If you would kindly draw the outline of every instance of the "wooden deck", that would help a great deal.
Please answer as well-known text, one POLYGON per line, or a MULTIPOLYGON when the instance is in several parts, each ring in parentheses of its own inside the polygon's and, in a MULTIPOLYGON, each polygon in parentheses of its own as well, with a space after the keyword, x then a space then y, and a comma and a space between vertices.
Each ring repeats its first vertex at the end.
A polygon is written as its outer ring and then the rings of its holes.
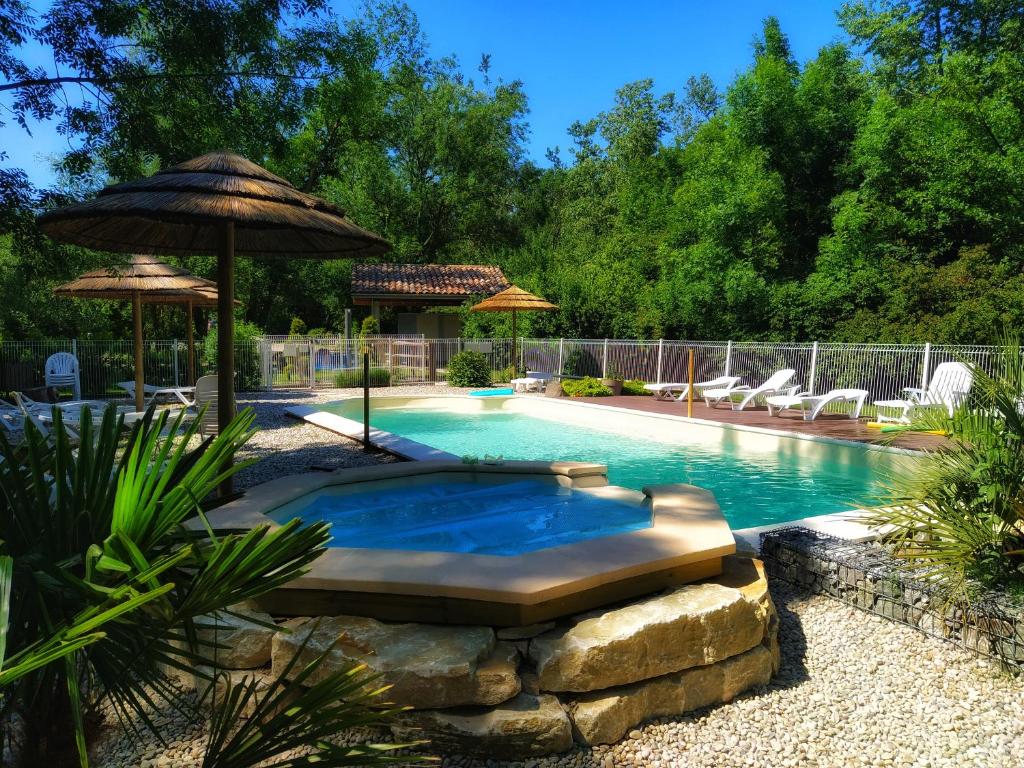
MULTIPOLYGON (((843 415, 822 414, 813 422, 804 421, 799 411, 786 411, 777 416, 769 416, 766 407, 748 408, 742 411, 735 411, 723 404, 717 408, 708 408, 704 403, 695 401, 693 405, 693 418, 756 427, 853 441, 888 445, 915 450, 939 447, 946 440, 941 436, 904 433, 882 433, 877 429, 868 428, 864 419, 854 421, 843 415)), ((585 402, 637 411, 678 416, 687 416, 687 402, 659 401, 652 397, 634 396, 580 398, 585 402)))

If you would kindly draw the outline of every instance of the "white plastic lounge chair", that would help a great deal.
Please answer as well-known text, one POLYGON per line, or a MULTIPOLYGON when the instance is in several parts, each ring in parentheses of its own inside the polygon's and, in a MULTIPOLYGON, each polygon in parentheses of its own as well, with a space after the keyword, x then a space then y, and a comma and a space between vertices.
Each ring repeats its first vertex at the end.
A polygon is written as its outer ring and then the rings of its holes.
POLYGON ((869 393, 862 389, 846 388, 844 389, 834 389, 820 395, 800 394, 768 396, 764 399, 768 407, 769 415, 778 415, 786 409, 801 410, 804 421, 813 421, 823 410, 827 406, 834 403, 854 403, 853 413, 849 414, 849 419, 858 419, 860 415, 865 400, 869 393))
POLYGON ((877 421, 889 421, 906 424, 911 422, 915 411, 926 408, 944 408, 951 417, 956 409, 965 402, 973 382, 973 375, 969 367, 960 362, 944 362, 937 366, 926 389, 908 387, 903 390, 907 395, 905 399, 875 401, 874 405, 879 409, 877 421), (883 410, 896 411, 898 415, 882 413, 883 410))
POLYGON ((80 372, 79 361, 73 354, 66 352, 59 352, 52 355, 46 360, 44 368, 45 385, 55 387, 71 387, 73 391, 73 399, 77 400, 81 398, 80 372))
MULTIPOLYGON (((143 384, 143 393, 148 405, 162 397, 173 397, 186 407, 194 407, 194 399, 195 387, 159 387, 155 385, 143 384)), ((115 385, 126 391, 131 399, 135 397, 135 381, 122 381, 115 385)))
POLYGON ((213 436, 219 434, 218 411, 218 376, 214 374, 201 377, 196 381, 194 406, 201 411, 204 405, 208 405, 200 420, 199 432, 202 437, 213 436))
POLYGON ((528 371, 526 377, 512 379, 510 383, 516 391, 543 391, 549 381, 554 378, 553 374, 549 372, 528 371))
MULTIPOLYGON (((689 391, 689 383, 663 383, 661 384, 645 384, 644 389, 651 392, 656 400, 681 401, 687 398, 689 391)), ((741 377, 731 376, 721 376, 705 382, 698 382, 694 383, 695 396, 700 398, 705 389, 717 388, 732 390, 738 383, 741 377)))
POLYGON ((784 387, 796 373, 794 369, 782 369, 771 376, 759 387, 753 388, 743 385, 728 389, 724 388, 708 389, 702 393, 708 407, 713 408, 723 401, 730 402, 733 410, 741 411, 757 399, 780 394, 791 395, 799 390, 799 386, 784 387), (736 395, 740 396, 740 400, 734 400, 736 395))

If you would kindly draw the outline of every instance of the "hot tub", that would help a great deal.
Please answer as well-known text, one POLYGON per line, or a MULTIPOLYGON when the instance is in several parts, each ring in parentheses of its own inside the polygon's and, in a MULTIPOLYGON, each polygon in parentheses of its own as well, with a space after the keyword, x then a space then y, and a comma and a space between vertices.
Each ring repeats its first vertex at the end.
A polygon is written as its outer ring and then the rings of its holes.
POLYGON ((736 551, 732 533, 711 493, 689 485, 654 485, 638 491, 608 485, 605 465, 575 462, 508 462, 498 465, 429 460, 287 477, 250 489, 244 497, 215 510, 208 516, 216 529, 282 524, 294 518, 331 523, 332 540, 327 551, 303 577, 262 599, 264 610, 283 615, 357 614, 388 620, 524 625, 580 611, 721 573, 721 558, 736 551))

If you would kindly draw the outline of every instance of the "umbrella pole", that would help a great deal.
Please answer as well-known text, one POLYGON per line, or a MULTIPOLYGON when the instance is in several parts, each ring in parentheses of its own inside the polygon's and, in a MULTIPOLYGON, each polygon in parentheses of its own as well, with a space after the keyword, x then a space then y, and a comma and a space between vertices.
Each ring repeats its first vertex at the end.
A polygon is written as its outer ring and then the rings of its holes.
MULTIPOLYGON (((229 221, 224 224, 218 258, 218 403, 218 431, 223 432, 235 415, 234 388, 233 268, 235 231, 234 223, 229 221)), ((230 477, 220 484, 219 495, 226 496, 233 492, 233 483, 230 477)))
POLYGON ((195 383, 195 365, 194 342, 194 313, 193 304, 190 300, 186 305, 186 328, 187 350, 187 366, 188 386, 193 386, 195 383))
POLYGON ((512 360, 513 374, 513 378, 518 378, 518 367, 517 346, 518 342, 516 326, 517 326, 517 314, 514 309, 512 312, 512 321, 513 355, 512 360))
POLYGON ((132 303, 134 334, 135 393, 135 411, 144 411, 144 376, 143 343, 141 293, 135 290, 132 294, 132 303))

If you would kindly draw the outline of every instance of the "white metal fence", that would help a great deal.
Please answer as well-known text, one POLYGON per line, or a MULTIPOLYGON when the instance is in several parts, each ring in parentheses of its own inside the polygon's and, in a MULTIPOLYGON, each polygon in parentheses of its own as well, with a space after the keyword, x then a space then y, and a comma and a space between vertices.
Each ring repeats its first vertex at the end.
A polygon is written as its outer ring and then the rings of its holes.
MULTIPOLYGON (((635 379, 651 382, 686 381, 689 350, 694 351, 695 375, 698 381, 726 374, 740 376, 745 383, 758 384, 780 368, 794 368, 797 373, 794 382, 810 393, 841 387, 867 388, 872 399, 897 397, 906 386, 924 386, 940 362, 966 359, 990 371, 999 350, 985 346, 800 343, 658 340, 569 339, 520 339, 515 346, 510 338, 469 339, 465 338, 431 339, 413 335, 372 337, 366 340, 331 337, 314 338, 279 336, 237 341, 235 354, 239 390, 282 388, 321 388, 357 386, 361 383, 362 351, 370 353, 371 383, 376 386, 444 382, 451 357, 467 349, 485 355, 497 381, 508 381, 515 348, 519 370, 546 371, 565 376, 590 376, 635 379)), ((45 358, 57 351, 73 351, 81 362, 83 395, 93 397, 121 394, 115 382, 133 379, 132 342, 117 340, 45 340, 0 342, 0 389, 28 389, 42 384, 45 358)), ((146 341, 144 353, 146 381, 156 384, 184 384, 187 378, 187 351, 183 340, 146 341)), ((214 372, 200 344, 197 350, 196 375, 214 372)))

